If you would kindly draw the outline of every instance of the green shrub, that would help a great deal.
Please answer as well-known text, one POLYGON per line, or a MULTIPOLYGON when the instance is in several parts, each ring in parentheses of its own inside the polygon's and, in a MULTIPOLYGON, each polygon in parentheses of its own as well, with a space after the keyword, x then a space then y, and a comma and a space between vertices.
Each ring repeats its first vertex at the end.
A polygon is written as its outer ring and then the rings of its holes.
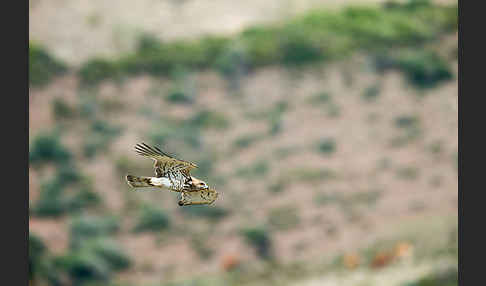
POLYGON ((66 65, 58 60, 49 55, 44 48, 36 44, 29 43, 29 81, 30 85, 35 86, 41 86, 46 84, 55 76, 63 74, 67 69, 66 65))
POLYGON ((344 194, 339 192, 325 193, 320 193, 315 196, 315 202, 319 205, 337 204, 347 209, 355 205, 363 204, 369 206, 374 205, 378 201, 382 194, 382 191, 376 190, 371 190, 367 191, 362 191, 349 194, 344 194))
POLYGON ((98 204, 100 201, 99 195, 92 191, 90 181, 79 175, 78 171, 73 166, 65 165, 59 168, 57 173, 54 178, 49 179, 41 184, 39 198, 34 204, 32 208, 33 214, 39 216, 58 216, 68 212, 76 212, 84 208, 98 204))
POLYGON ((328 104, 325 111, 327 116, 331 118, 335 118, 339 116, 341 112, 340 109, 339 105, 333 102, 332 102, 328 104))
POLYGON ((180 208, 181 211, 186 214, 190 216, 203 218, 207 218, 213 220, 219 220, 225 217, 229 214, 228 210, 220 207, 214 206, 202 206, 194 205, 196 206, 192 206, 189 208, 180 208))
POLYGON ((235 140, 233 144, 234 145, 236 149, 242 149, 247 148, 260 139, 261 139, 261 136, 257 135, 243 135, 235 140))
POLYGON ((241 43, 240 53, 244 53, 245 61, 245 65, 255 67, 271 64, 281 61, 281 56, 279 38, 280 27, 264 26, 253 26, 255 27, 250 27, 244 30, 238 38, 241 43))
POLYGON ((63 187, 57 180, 53 180, 43 183, 40 188, 40 196, 38 200, 34 205, 32 209, 33 214, 39 216, 57 216, 63 214, 67 209, 66 204, 62 197, 63 187))
POLYGON ((325 138, 320 141, 318 145, 318 149, 321 153, 326 154, 331 154, 335 152, 336 148, 336 144, 335 139, 331 138, 325 138))
POLYGON ((289 65, 300 65, 319 61, 327 58, 327 53, 323 52, 323 48, 316 39, 309 37, 311 33, 303 25, 301 26, 299 22, 294 25, 287 25, 281 33, 285 36, 280 39, 280 46, 282 53, 282 63, 289 65))
POLYGON ((119 224, 118 220, 114 217, 108 217, 90 216, 82 215, 84 216, 77 217, 71 222, 70 229, 71 247, 75 248, 80 246, 83 242, 93 238, 110 235, 118 231, 119 229, 119 224))
POLYGON ((62 99, 60 98, 56 98, 53 102, 52 107, 52 111, 54 116, 57 120, 64 119, 68 119, 73 117, 75 112, 73 108, 62 99))
MULTIPOLYGON (((377 6, 353 6, 338 11, 316 10, 284 23, 263 27, 249 27, 238 35, 231 37, 207 37, 197 40, 181 40, 168 43, 161 42, 150 36, 145 36, 141 38, 136 52, 112 61, 95 60, 85 64, 80 72, 83 82, 94 84, 102 80, 128 74, 147 73, 155 75, 168 75, 175 69, 181 66, 191 69, 216 68, 224 75, 230 78, 237 78, 247 70, 266 65, 283 64, 292 66, 339 59, 358 51, 381 54, 390 48, 403 47, 422 47, 424 43, 435 40, 441 35, 457 29, 457 5, 450 5, 412 4, 418 1, 412 1, 404 4, 377 6)), ((425 75, 411 77, 418 82, 436 80, 445 75, 426 72, 425 75)), ((412 74, 417 74, 416 64, 402 64, 406 70, 414 70, 412 74)))
POLYGON ((238 169, 237 168, 236 174, 239 176, 248 178, 255 177, 260 177, 265 176, 269 169, 269 167, 268 163, 264 160, 260 160, 248 166, 242 167, 238 169))
POLYGON ((170 221, 169 217, 164 210, 152 206, 144 207, 141 211, 141 213, 138 219, 138 222, 133 231, 139 232, 152 231, 159 231, 167 229, 170 225, 170 221))
POLYGON ((205 37, 199 40, 182 40, 169 43, 162 43, 150 36, 144 35, 140 40, 139 47, 136 53, 125 57, 120 60, 122 68, 129 73, 147 72, 158 75, 167 75, 174 69, 183 66, 189 68, 198 68, 211 66, 226 44, 227 39, 216 37, 205 37))
POLYGON ((279 179, 274 182, 268 187, 270 192, 274 193, 278 193, 284 191, 286 186, 285 181, 286 180, 280 179, 279 179))
POLYGON ((300 168, 293 169, 285 172, 282 176, 288 182, 295 182, 293 181, 302 182, 315 182, 327 180, 335 178, 337 175, 333 170, 325 168, 321 169, 313 168, 300 167, 300 168))
POLYGON ((355 204, 359 204, 374 205, 379 200, 383 193, 382 191, 378 190, 367 190, 369 191, 364 191, 358 192, 349 196, 347 200, 347 203, 355 204))
POLYGON ((244 46, 239 43, 236 41, 226 49, 226 50, 222 52, 214 63, 214 67, 224 76, 229 79, 234 79, 241 75, 245 73, 248 68, 248 54, 244 46))
POLYGON ((419 123, 419 119, 417 117, 413 116, 400 116, 395 119, 395 126, 398 128, 412 128, 416 127, 419 123))
POLYGON ((100 24, 102 20, 102 16, 99 14, 95 12, 87 16, 86 17, 86 22, 90 27, 95 28, 99 27, 100 24))
POLYGON ((332 100, 332 96, 327 92, 322 92, 314 95, 309 98, 308 101, 311 104, 326 104, 331 102, 332 100))
POLYGON ((34 138, 30 147, 29 154, 29 161, 34 164, 51 162, 58 163, 65 163, 69 161, 72 156, 68 149, 61 144, 59 136, 57 134, 49 133, 41 133, 34 138))
POLYGON ((106 138, 99 136, 95 136, 97 137, 88 137, 84 143, 83 150, 84 155, 88 158, 93 158, 99 151, 104 149, 106 147, 107 141, 106 143, 106 138))
POLYGON ((201 132, 199 123, 194 122, 190 119, 186 121, 178 121, 168 119, 164 120, 158 120, 153 124, 147 133, 148 142, 153 142, 153 144, 160 146, 170 146, 172 143, 180 149, 181 145, 188 146, 192 149, 201 147, 201 132))
POLYGON ((432 5, 431 1, 429 0, 409 0, 405 2, 399 2, 395 0, 389 0, 384 3, 385 8, 390 9, 407 9, 411 10, 416 9, 422 7, 428 7, 432 5))
POLYGON ((334 118, 340 115, 340 109, 338 105, 334 102, 332 97, 329 93, 325 92, 321 92, 312 96, 306 101, 310 103, 310 104, 317 105, 324 105, 324 110, 327 116, 331 118, 334 118))
POLYGON ((78 109, 79 113, 79 115, 85 119, 90 119, 94 118, 100 109, 99 107, 100 107, 94 95, 84 95, 80 97, 80 101, 78 109))
POLYGON ((83 178, 78 169, 76 168, 72 165, 64 165, 60 167, 59 167, 57 171, 58 172, 55 179, 56 182, 59 182, 59 184, 65 185, 73 183, 77 183, 81 181, 83 178))
POLYGON ((266 114, 262 115, 268 120, 270 128, 269 132, 271 135, 275 135, 279 133, 282 129, 282 119, 283 115, 289 108, 289 106, 287 102, 281 101, 274 105, 266 114))
POLYGON ((285 206, 283 207, 275 208, 270 211, 268 221, 270 226, 271 226, 277 230, 285 230, 293 228, 298 225, 300 220, 296 208, 289 206, 285 206))
POLYGON ((53 217, 62 215, 68 212, 76 212, 80 210, 85 207, 97 204, 99 202, 99 198, 96 194, 92 193, 79 192, 78 195, 70 198, 63 193, 59 194, 57 193, 53 193, 53 189, 47 189, 41 188, 41 198, 37 201, 32 210, 34 215, 44 217, 53 217))
POLYGON ((112 241, 105 238, 94 238, 81 245, 74 247, 67 253, 55 259, 55 263, 58 269, 67 273, 74 285, 85 285, 85 283, 100 282, 108 282, 115 272, 128 268, 131 264, 131 260, 121 249, 117 244, 112 241))
POLYGON ((93 59, 84 64, 79 71, 79 74, 81 78, 81 83, 85 85, 92 85, 100 82, 106 79, 111 79, 119 77, 121 72, 120 68, 121 67, 114 62, 102 59, 93 59))
POLYGON ((214 254, 214 250, 209 247, 207 238, 199 235, 197 235, 192 238, 191 239, 191 243, 192 247, 196 252, 202 259, 208 259, 214 254))
POLYGON ((104 121, 99 120, 95 120, 91 125, 91 133, 85 140, 83 148, 84 154, 86 157, 91 158, 96 155, 100 151, 106 151, 108 147, 112 140, 121 134, 122 128, 117 126, 113 126, 104 121))
POLYGON ((401 54, 396 60, 396 63, 399 68, 404 71, 408 79, 415 85, 423 88, 434 87, 440 82, 452 79, 453 75, 451 69, 446 61, 436 54, 431 52, 424 52, 421 53, 411 52, 401 54))
POLYGON ((198 128, 215 129, 226 129, 229 125, 229 121, 224 114, 219 112, 207 110, 204 110, 199 112, 191 118, 189 120, 187 123, 191 126, 198 128))
POLYGON ((314 201, 319 205, 326 205, 331 204, 340 203, 342 199, 338 194, 334 193, 320 193, 316 195, 314 201))
POLYGON ((392 55, 383 55, 381 58, 377 59, 377 65, 380 70, 383 70, 393 68, 403 71, 408 80, 414 85, 420 88, 431 88, 436 86, 440 83, 452 79, 453 75, 450 67, 446 60, 442 58, 435 52, 424 50, 404 50, 400 52, 392 55))
POLYGON ((115 163, 115 167, 117 171, 120 175, 126 175, 127 173, 134 172, 144 169, 144 167, 140 165, 136 162, 128 158, 128 156, 124 155, 116 159, 115 163))
POLYGON ((288 157, 292 155, 293 154, 297 154, 295 153, 299 152, 299 148, 295 146, 288 146, 286 147, 282 147, 278 148, 273 152, 276 157, 280 159, 283 159, 288 157))
POLYGON ((28 261, 29 273, 29 280, 32 284, 47 285, 62 285, 61 274, 57 268, 53 263, 52 255, 49 252, 47 248, 40 238, 35 235, 36 234, 29 233, 29 257, 28 261))
POLYGON ((74 285, 83 285, 83 284, 95 281, 103 281, 107 282, 111 274, 110 268, 107 262, 90 251, 75 251, 56 258, 55 262, 58 268, 67 273, 73 282, 74 285))
POLYGON ((193 80, 190 76, 190 72, 186 68, 182 67, 175 67, 173 71, 171 72, 170 77, 172 79, 173 85, 168 94, 166 98, 170 102, 177 104, 189 104, 193 103, 195 99, 196 91, 193 80))
POLYGON ((70 225, 70 248, 68 252, 61 256, 55 258, 55 265, 59 271, 67 273, 73 285, 84 285, 84 283, 99 282, 108 282, 115 272, 128 268, 131 264, 131 260, 121 248, 113 241, 107 238, 119 230, 119 223, 115 217, 107 217, 82 215, 74 218, 70 225))
POLYGON ((47 249, 45 245, 41 239, 36 235, 32 233, 29 233, 29 259, 36 261, 40 259, 45 253, 47 249))
POLYGON ((68 204, 70 212, 76 212, 88 207, 94 206, 98 205, 101 201, 100 196, 95 192, 91 190, 91 186, 86 185, 84 186, 78 187, 75 194, 72 194, 66 197, 68 204))
POLYGON ((272 117, 269 122, 270 127, 269 130, 270 135, 275 135, 279 133, 282 129, 282 122, 280 117, 272 117))
POLYGON ((441 154, 442 153, 444 149, 443 142, 442 140, 435 140, 427 146, 427 150, 431 152, 432 154, 437 155, 441 154))
POLYGON ((166 145, 169 139, 173 138, 172 135, 174 132, 172 128, 167 124, 154 124, 150 130, 148 131, 147 136, 149 139, 149 141, 153 142, 155 145, 162 146, 166 145))
POLYGON ((183 66, 190 68, 199 68, 212 66, 226 45, 227 39, 219 37, 205 37, 196 41, 189 41, 185 40, 172 42, 168 44, 162 43, 152 37, 144 34, 140 39, 138 48, 136 52, 114 61, 109 61, 101 59, 97 59, 89 62, 84 65, 79 72, 83 83, 94 85, 105 79, 115 79, 125 74, 129 74, 148 73, 156 75, 167 75, 176 68, 183 66))
POLYGON ((415 167, 407 166, 409 167, 403 167, 398 169, 397 172, 397 176, 402 179, 407 180, 413 180, 417 179, 420 174, 419 169, 415 167))
POLYGON ((121 128, 119 127, 113 126, 104 121, 98 120, 97 120, 93 122, 91 128, 93 132, 105 134, 108 136, 116 136, 120 134, 121 128))
POLYGON ((270 117, 275 116, 281 115, 282 114, 288 110, 289 110, 289 105, 287 102, 283 101, 278 101, 273 108, 270 113, 270 117))
POLYGON ((198 126, 193 126, 192 123, 183 123, 181 126, 173 129, 173 140, 178 144, 183 144, 191 148, 191 149, 200 148, 202 144, 202 132, 198 126))
POLYGON ((255 227, 251 228, 247 228, 242 231, 242 234, 246 240, 250 245, 256 249, 258 255, 262 258, 266 259, 271 258, 272 254, 271 253, 272 242, 271 241, 270 235, 265 228, 259 227, 255 227))
POLYGON ((31 280, 39 275, 42 271, 43 265, 42 259, 46 252, 46 247, 42 240, 37 236, 35 234, 29 233, 29 262, 28 260, 29 266, 29 279, 31 280))
POLYGON ((213 172, 214 168, 215 160, 214 156, 206 155, 201 157, 198 161, 197 166, 198 164, 198 168, 193 171, 196 176, 203 178, 207 178, 212 177, 213 172))
POLYGON ((105 98, 100 101, 101 110, 108 113, 110 112, 119 113, 124 111, 126 107, 126 103, 121 99, 117 98, 105 98))
POLYGON ((365 89, 363 96, 366 101, 375 101, 379 95, 380 93, 380 87, 376 84, 373 85, 365 89))
POLYGON ((396 147, 400 147, 412 141, 417 139, 421 136, 422 132, 422 128, 421 127, 419 118, 416 116, 403 115, 397 117, 394 121, 394 125, 399 129, 401 134, 395 138, 391 142, 392 146, 396 147))
POLYGON ((186 93, 183 89, 179 88, 173 88, 169 93, 167 97, 167 100, 170 102, 180 104, 189 104, 193 102, 193 98, 186 93))
POLYGON ((441 270, 434 273, 428 274, 422 277, 416 281, 404 283, 403 286, 454 286, 458 285, 458 270, 455 268, 448 268, 450 269, 441 270))
POLYGON ((116 243, 110 240, 104 239, 96 239, 92 244, 88 246, 96 255, 106 261, 112 270, 122 270, 127 268, 131 265, 131 261, 129 257, 125 253, 116 243))

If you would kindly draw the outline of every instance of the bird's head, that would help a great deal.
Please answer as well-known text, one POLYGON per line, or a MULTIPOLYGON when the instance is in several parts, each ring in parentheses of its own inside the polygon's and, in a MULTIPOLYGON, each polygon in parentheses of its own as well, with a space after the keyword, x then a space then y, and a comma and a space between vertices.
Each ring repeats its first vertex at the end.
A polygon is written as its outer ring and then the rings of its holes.
POLYGON ((194 177, 191 177, 192 181, 192 184, 196 189, 201 190, 209 189, 209 187, 207 183, 194 177))

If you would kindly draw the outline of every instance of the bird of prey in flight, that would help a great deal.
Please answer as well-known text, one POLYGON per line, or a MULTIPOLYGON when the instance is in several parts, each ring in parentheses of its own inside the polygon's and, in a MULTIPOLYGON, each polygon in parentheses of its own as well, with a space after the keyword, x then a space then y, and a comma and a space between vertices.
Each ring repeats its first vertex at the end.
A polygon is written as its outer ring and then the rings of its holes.
POLYGON ((211 204, 218 198, 218 192, 208 186, 205 182, 190 175, 191 170, 197 168, 196 164, 186 161, 177 159, 165 153, 155 146, 151 147, 143 143, 135 145, 135 151, 140 155, 148 157, 154 160, 155 177, 150 177, 127 175, 126 178, 128 185, 134 188, 143 187, 158 187, 164 189, 181 193, 181 197, 178 203, 181 206, 204 204, 211 204))

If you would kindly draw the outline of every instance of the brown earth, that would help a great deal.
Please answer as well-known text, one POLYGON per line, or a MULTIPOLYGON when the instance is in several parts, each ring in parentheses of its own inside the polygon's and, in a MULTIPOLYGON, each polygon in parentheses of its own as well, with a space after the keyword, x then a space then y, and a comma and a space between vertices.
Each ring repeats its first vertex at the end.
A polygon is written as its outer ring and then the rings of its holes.
MULTIPOLYGON (((254 263, 258 258, 239 233, 241 227, 267 223, 270 210, 290 205, 297 210, 299 224, 286 230, 271 230, 277 260, 285 263, 297 259, 310 263, 323 257, 354 252, 382 238, 402 233, 426 232, 442 224, 452 227, 457 226, 457 167, 456 163, 458 134, 457 91, 457 61, 453 60, 455 79, 430 90, 419 91, 409 84, 400 73, 391 71, 379 76, 368 69, 366 57, 358 56, 345 62, 293 71, 280 67, 264 68, 241 78, 241 89, 236 91, 217 72, 207 71, 193 74, 197 92, 196 103, 185 106, 168 102, 165 98, 172 84, 168 79, 139 76, 118 84, 105 81, 97 91, 79 90, 77 77, 73 72, 57 79, 44 88, 29 90, 29 134, 31 138, 41 132, 65 123, 62 140, 75 154, 77 165, 95 181, 95 188, 102 198, 104 210, 122 217, 122 228, 116 239, 136 263, 131 269, 119 275, 116 279, 141 285, 186 277, 186 269, 192 269, 190 275, 222 272, 228 257, 236 257, 239 263, 254 263), (140 175, 152 175, 151 162, 136 155, 132 150, 134 144, 147 139, 146 133, 155 124, 148 113, 171 118, 188 118, 204 108, 223 113, 230 122, 229 129, 205 131, 202 135, 203 151, 214 160, 215 176, 225 178, 226 184, 214 187, 222 193, 215 206, 230 210, 230 214, 219 222, 187 217, 179 210, 173 192, 132 192, 116 168, 115 161, 123 156, 144 171, 140 175), (82 150, 88 127, 87 119, 56 120, 51 112, 54 98, 61 98, 76 108, 84 95, 94 93, 98 104, 105 102, 118 103, 116 109, 98 115, 106 122, 123 127, 123 133, 111 143, 109 150, 91 160, 84 158, 82 150), (173 227, 170 231, 157 234, 134 234, 132 230, 137 214, 130 206, 148 202, 162 206, 170 215, 173 227), (421 136, 398 146, 392 144, 404 133, 394 123, 399 116, 416 116, 421 136), (274 136, 268 134, 269 120, 255 118, 254 114, 267 114, 281 100, 289 105, 282 115, 282 130, 274 136), (269 163, 269 171, 261 176, 241 177, 235 173, 241 167, 252 166, 262 160, 269 163), (214 254, 207 259, 200 258, 190 240, 194 237, 204 237, 214 254), (300 172, 303 179, 284 184, 283 191, 276 193, 270 191, 280 177, 300 172), (319 152, 317 146, 321 139, 330 137, 336 141, 336 151, 328 155, 319 152), (260 138, 246 148, 237 151, 234 141, 248 134, 260 138), (309 103, 312 97, 324 91, 332 97, 332 105, 309 103), (364 90, 375 84, 381 88, 375 101, 365 101, 364 90), (313 177, 308 174, 316 170, 331 170, 336 178, 313 177), (376 201, 358 200, 364 195, 376 194, 376 201), (343 198, 338 202, 324 200, 330 194, 343 198), (433 146, 441 146, 435 152, 433 146)), ((212 1, 210 6, 205 1, 125 1, 69 1, 30 0, 30 38, 44 44, 57 56, 75 66, 96 55, 112 56, 131 50, 140 31, 150 32, 164 40, 213 33, 234 33, 251 24, 279 20, 321 5, 339 6, 346 3, 377 2, 381 0, 345 1, 323 0, 289 1, 279 6, 276 1, 212 1)), ((62 253, 67 247, 69 217, 51 219, 30 217, 29 230, 39 235, 53 252, 62 253)), ((51 175, 54 169, 48 167, 41 170, 29 169, 29 202, 35 204, 42 179, 51 175)), ((182 151, 169 147, 188 161, 200 151, 182 151)), ((457 47, 457 35, 440 46, 445 50, 457 47)), ((324 285, 317 280, 301 285, 324 285)), ((438 232, 429 231, 433 241, 438 232)), ((398 273, 392 269, 390 275, 398 273)))
MULTIPOLYGON (((115 97, 124 104, 123 111, 103 117, 110 123, 124 126, 123 135, 114 140, 109 151, 91 160, 86 160, 78 153, 78 162, 84 172, 92 177, 106 207, 123 218, 124 228, 117 238, 135 261, 135 266, 120 277, 124 280, 147 283, 181 275, 187 267, 198 270, 191 274, 221 271, 221 258, 235 252, 241 260, 252 261, 255 256, 238 232, 245 225, 266 223, 270 209, 291 205, 298 210, 299 224, 292 229, 272 232, 275 252, 283 263, 299 258, 310 261, 329 253, 337 253, 363 247, 378 238, 384 230, 400 222, 457 213, 457 170, 453 159, 457 151, 457 81, 453 80, 421 95, 398 73, 388 73, 382 77, 359 69, 354 72, 352 87, 346 84, 342 76, 343 64, 335 64, 324 69, 305 69, 296 74, 277 67, 262 69, 244 78, 240 96, 235 97, 220 76, 210 71, 196 75, 197 86, 203 86, 195 104, 188 107, 177 106, 149 93, 150 86, 158 84, 156 79, 148 77, 130 79, 115 88, 109 82, 100 88, 100 97, 115 97), (134 144, 143 140, 145 132, 151 125, 150 120, 140 115, 140 108, 147 107, 153 112, 176 117, 193 114, 203 106, 223 112, 230 121, 230 129, 219 131, 211 130, 203 134, 206 150, 219 154, 215 172, 226 179, 226 185, 217 188, 222 195, 215 205, 230 210, 231 214, 219 223, 209 224, 197 219, 188 219, 179 211, 173 194, 165 192, 145 192, 133 193, 123 181, 123 176, 115 171, 114 159, 122 155, 137 163, 151 165, 131 151, 134 144), (163 235, 163 243, 159 245, 155 235, 136 235, 130 230, 134 223, 125 211, 127 200, 136 196, 135 200, 157 203, 167 209, 178 230, 163 235), (242 135, 267 133, 267 121, 253 118, 247 114, 266 111, 282 100, 288 102, 289 110, 283 113, 283 130, 275 136, 265 135, 254 144, 240 151, 234 151, 234 140, 242 135), (288 184, 280 194, 272 193, 269 189, 274 181, 289 171, 331 169, 337 177, 326 180, 322 178, 288 184), (400 147, 392 147, 389 143, 401 133, 394 125, 396 117, 412 114, 418 118, 422 136, 400 147), (270 164, 268 174, 252 179, 235 175, 235 169, 253 164, 264 159, 270 164), (207 239, 215 254, 207 260, 201 259, 190 245, 190 237, 207 232, 207 239), (309 98, 320 92, 328 92, 340 112, 336 117, 328 117, 325 105, 309 104, 309 98), (335 138, 336 151, 329 155, 321 154, 315 146, 321 138, 335 138), (376 102, 364 101, 363 90, 376 82, 382 87, 376 102), (379 192, 375 203, 352 203, 351 198, 357 194, 379 192), (319 194, 338 194, 347 197, 342 203, 319 204, 319 194), (430 152, 430 144, 441 141, 440 153, 430 152), (411 178, 400 175, 404 168, 415 173, 411 178), (277 151, 285 148, 294 151, 283 156, 277 151)), ((41 90, 30 90, 30 133, 35 134, 55 124, 49 104, 63 89, 65 94, 71 94, 76 77, 68 74, 41 90)), ((66 245, 67 235, 58 235, 57 229, 66 229, 65 220, 31 219, 31 231, 38 232, 50 247, 57 248, 66 245)), ((73 150, 81 150, 85 122, 78 119, 64 135, 63 140, 73 150)), ((31 201, 38 195, 37 172, 30 171, 31 201)))

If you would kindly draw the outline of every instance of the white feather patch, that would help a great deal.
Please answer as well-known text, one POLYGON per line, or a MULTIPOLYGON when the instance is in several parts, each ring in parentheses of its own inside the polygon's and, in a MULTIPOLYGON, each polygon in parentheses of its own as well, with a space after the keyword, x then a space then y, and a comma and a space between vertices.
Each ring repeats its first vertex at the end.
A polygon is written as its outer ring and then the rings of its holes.
POLYGON ((155 186, 164 187, 168 189, 170 189, 172 186, 171 182, 168 178, 164 177, 160 177, 160 178, 153 177, 150 182, 155 186))

